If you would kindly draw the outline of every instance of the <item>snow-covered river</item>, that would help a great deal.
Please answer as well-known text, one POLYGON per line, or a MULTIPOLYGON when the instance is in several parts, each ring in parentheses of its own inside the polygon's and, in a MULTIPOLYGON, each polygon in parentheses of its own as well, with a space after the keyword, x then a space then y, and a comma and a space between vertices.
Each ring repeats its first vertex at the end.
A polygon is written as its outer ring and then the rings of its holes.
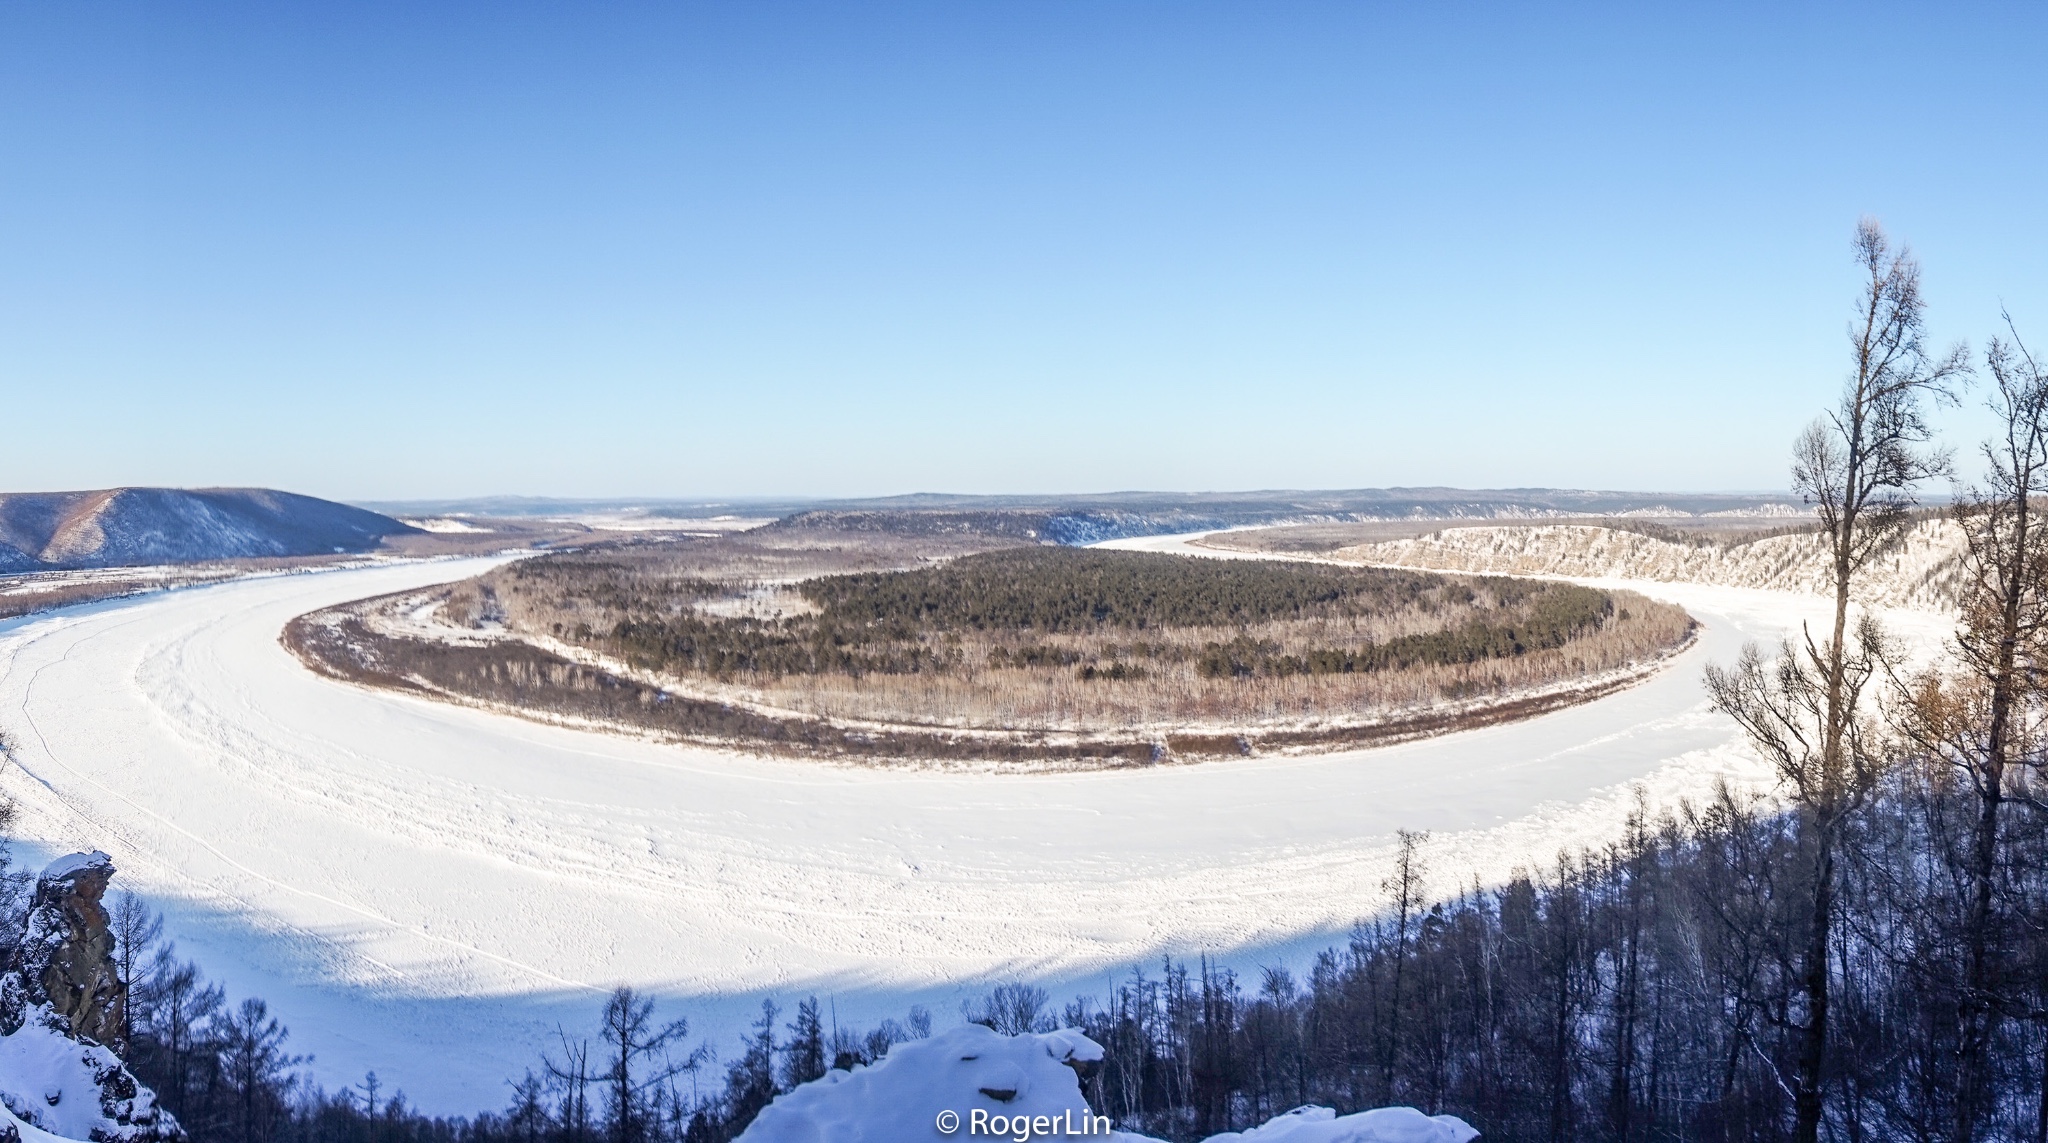
MULTIPOLYGON (((236 995, 266 997, 330 1087, 374 1070, 432 1112, 496 1107, 561 1024, 577 1035, 591 1028, 602 991, 622 982, 653 989, 725 1049, 765 996, 829 998, 841 1022, 864 1024, 922 1001, 949 1022, 960 999, 1012 977, 1095 994, 1135 964, 1205 950, 1243 967, 1304 956, 1377 906, 1396 829, 1431 830, 1428 864, 1440 884, 1501 877, 1517 865, 1611 837, 1639 781, 1657 800, 1708 793, 1717 777, 1760 778, 1730 723, 1705 709, 1699 668, 1824 611, 1820 600, 1776 593, 1654 584, 1627 585, 1686 606, 1707 627, 1698 645, 1652 681, 1600 701, 1516 724, 1365 751, 1072 775, 892 772, 769 759, 587 733, 345 686, 306 672, 276 641, 286 620, 321 606, 476 574, 489 560, 410 564, 246 580, 0 623, 0 722, 20 743, 0 787, 23 806, 21 857, 98 847, 114 855, 125 883, 162 904, 181 949, 236 995)), ((1925 641, 1941 630, 1935 617, 1905 613, 1894 622, 1925 641)))

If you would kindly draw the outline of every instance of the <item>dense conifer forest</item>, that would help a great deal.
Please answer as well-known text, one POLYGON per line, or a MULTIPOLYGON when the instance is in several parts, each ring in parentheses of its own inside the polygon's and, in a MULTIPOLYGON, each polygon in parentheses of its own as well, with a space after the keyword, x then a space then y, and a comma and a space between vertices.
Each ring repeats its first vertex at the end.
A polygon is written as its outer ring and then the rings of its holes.
MULTIPOLYGON (((669 617, 620 621, 607 640, 645 667, 729 678, 738 674, 907 674, 968 670, 972 663, 967 636, 1125 635, 1130 639, 1056 649, 1037 643, 992 648, 997 663, 1023 667, 1080 662, 1084 657, 1182 662, 1200 657, 1204 677, 1306 674, 1319 675, 1471 663, 1557 648, 1604 623, 1616 610, 1608 593, 1569 584, 1490 577, 1467 580, 1424 573, 1269 561, 1214 561, 1145 553, 1054 548, 1028 548, 967 557, 925 569, 818 577, 793 588, 815 610, 779 619, 715 618, 687 611, 669 617), (1445 625, 1376 642, 1369 635, 1349 648, 1302 645, 1290 651, 1279 640, 1199 640, 1202 633, 1309 621, 1371 623, 1399 615, 1445 625)), ((686 600, 716 594, 718 584, 676 582, 671 590, 686 600)))

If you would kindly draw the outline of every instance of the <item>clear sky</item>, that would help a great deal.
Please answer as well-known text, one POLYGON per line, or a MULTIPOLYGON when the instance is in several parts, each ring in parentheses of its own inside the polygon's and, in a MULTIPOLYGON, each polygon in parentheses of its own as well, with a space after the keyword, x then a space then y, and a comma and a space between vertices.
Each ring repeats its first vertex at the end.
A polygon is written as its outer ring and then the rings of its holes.
POLYGON ((1937 335, 1982 344, 2003 305, 2048 348, 2048 6, 1181 2, 726 3, 45 3, 0 2, 0 489, 252 483, 350 499, 472 495, 675 496, 1452 485, 1694 489, 1782 488, 1789 441, 1843 377, 1854 221, 1873 214, 1922 257, 1937 335))

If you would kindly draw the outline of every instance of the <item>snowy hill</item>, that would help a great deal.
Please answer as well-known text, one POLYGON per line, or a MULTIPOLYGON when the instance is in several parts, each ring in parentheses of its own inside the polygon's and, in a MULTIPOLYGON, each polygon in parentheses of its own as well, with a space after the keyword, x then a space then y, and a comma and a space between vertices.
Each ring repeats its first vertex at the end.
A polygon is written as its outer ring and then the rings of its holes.
POLYGON ((385 536, 416 530, 390 517, 325 500, 266 489, 212 489, 120 488, 100 491, 0 494, 0 572, 175 563, 239 558, 300 556, 370 550, 385 536))
MULTIPOLYGON (((1466 572, 1634 579, 1826 594, 1832 581, 1822 537, 1813 533, 1786 534, 1733 545, 1674 541, 1616 528, 1570 525, 1455 528, 1414 538, 1340 549, 1334 557, 1363 563, 1466 572)), ((1874 603, 1946 611, 1954 606, 1965 536, 1953 521, 1942 519, 1918 522, 1872 562, 1860 579, 1874 603)))

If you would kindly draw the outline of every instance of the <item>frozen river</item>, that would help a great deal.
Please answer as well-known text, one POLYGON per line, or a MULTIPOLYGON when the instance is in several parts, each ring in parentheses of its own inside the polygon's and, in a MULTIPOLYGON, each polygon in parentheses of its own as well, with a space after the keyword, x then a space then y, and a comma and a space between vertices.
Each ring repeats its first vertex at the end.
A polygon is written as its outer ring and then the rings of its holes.
MULTIPOLYGON (((446 561, 251 579, 0 623, 0 722, 20 744, 0 788, 22 804, 21 856, 99 847, 114 855, 124 882, 164 907, 180 947, 233 994, 267 998, 330 1087, 374 1070, 431 1112, 495 1107, 562 1025, 589 1030, 603 991, 620 982, 648 987, 726 1050, 763 995, 829 997, 840 1021, 864 1024, 922 1001, 950 1023, 959 1000, 1005 978, 1044 981, 1060 996, 1094 990, 1137 963, 1204 951, 1245 966, 1303 955, 1378 905, 1396 829, 1430 830, 1429 866, 1441 884, 1496 878, 1568 846, 1611 838, 1638 781, 1657 799, 1705 795, 1718 777, 1757 782, 1759 766, 1703 700, 1699 669, 1825 610, 1810 596, 1658 584, 1627 585, 1686 606, 1706 627, 1696 646, 1653 680, 1603 700, 1520 723, 1359 752, 1069 775, 893 772, 772 759, 583 732, 347 686, 308 673, 277 642, 289 618, 330 604, 472 575, 492 561, 446 561)), ((1940 621, 1909 613, 1898 624, 1925 641, 1940 621)))

